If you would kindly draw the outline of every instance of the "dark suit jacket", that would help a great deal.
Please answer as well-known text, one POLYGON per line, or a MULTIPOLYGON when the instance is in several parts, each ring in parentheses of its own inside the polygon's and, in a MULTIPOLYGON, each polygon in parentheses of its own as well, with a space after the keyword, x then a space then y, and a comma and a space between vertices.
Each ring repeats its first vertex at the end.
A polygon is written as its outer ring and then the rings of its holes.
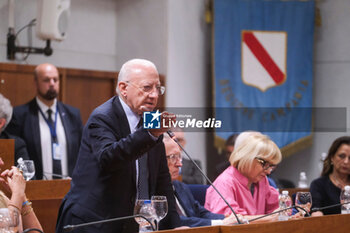
MULTIPOLYGON (((168 197, 168 214, 160 223, 160 229, 165 229, 177 227, 181 224, 176 210, 172 187, 165 154, 165 149, 161 137, 156 141, 151 137, 147 130, 141 128, 131 134, 127 118, 119 99, 115 96, 94 110, 84 128, 82 142, 75 170, 73 174, 70 191, 65 197, 60 209, 56 228, 56 232, 62 232, 62 227, 68 224, 76 224, 132 215, 136 198, 136 170, 135 161, 147 151, 148 157, 149 179, 149 189, 150 195, 163 195, 168 197)), ((119 221, 91 226, 77 229, 76 232, 101 232, 105 233, 128 232, 138 232, 138 226, 134 219, 127 221, 119 221)))
POLYGON ((177 181, 173 181, 173 185, 175 189, 175 194, 177 197, 187 216, 180 216, 181 225, 193 227, 204 226, 211 226, 211 220, 218 219, 224 219, 224 215, 212 213, 206 209, 196 200, 194 198, 189 188, 184 183, 177 181))
MULTIPOLYGON (((38 113, 39 109, 35 98, 28 103, 14 108, 12 120, 6 129, 8 132, 21 138, 26 142, 30 159, 34 161, 36 172, 36 178, 42 179, 43 175, 42 158, 40 133, 38 113)), ((64 104, 60 102, 57 102, 59 112, 65 132, 67 145, 68 169, 69 174, 71 177, 76 162, 80 144, 82 129, 82 123, 79 110, 73 107, 64 104)))
MULTIPOLYGON (((182 181, 187 184, 203 184, 203 177, 202 175, 195 165, 188 159, 185 159, 185 157, 182 161, 182 170, 181 168, 182 181)), ((201 167, 201 161, 197 160, 194 160, 201 169, 202 165, 201 167)))
POLYGON ((17 165, 17 161, 21 156, 24 160, 28 160, 29 158, 25 142, 20 138, 16 136, 9 134, 6 130, 0 133, 0 139, 14 139, 15 144, 14 159, 14 164, 12 165, 16 166, 17 165))

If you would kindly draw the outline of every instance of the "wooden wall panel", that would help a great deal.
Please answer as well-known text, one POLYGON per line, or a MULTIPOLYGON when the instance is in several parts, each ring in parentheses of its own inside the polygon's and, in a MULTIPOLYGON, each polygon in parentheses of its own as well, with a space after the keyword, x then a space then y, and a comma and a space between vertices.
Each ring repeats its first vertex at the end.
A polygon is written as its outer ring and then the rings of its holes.
POLYGON ((14 163, 14 152, 15 148, 14 139, 0 139, 0 158, 3 160, 4 164, 1 168, 0 171, 3 171, 7 169, 11 169, 11 167, 14 163))
POLYGON ((66 79, 62 85, 62 89, 64 89, 64 92, 62 96, 62 101, 66 103, 76 107, 80 109, 83 122, 86 123, 87 120, 92 111, 98 106, 110 98, 115 95, 115 81, 117 73, 109 72, 99 72, 93 71, 86 73, 82 72, 82 74, 76 70, 71 70, 67 69, 66 79))
POLYGON ((35 96, 35 90, 33 74, 34 66, 28 66, 8 64, 0 63, 0 93, 10 100, 12 105, 15 106, 23 104, 27 102, 35 96))
MULTIPOLYGON (((60 88, 59 99, 64 103, 80 109, 83 123, 85 124, 92 110, 110 98, 115 95, 116 79, 119 72, 113 72, 90 70, 75 69, 58 67, 60 75, 60 88)), ((28 102, 36 95, 33 74, 35 66, 29 65, 21 65, 5 63, 0 63, 0 93, 10 100, 13 106, 17 106, 28 102)), ((161 96, 158 102, 158 106, 163 107, 165 106, 165 97, 161 96)), ((162 85, 165 85, 165 77, 160 74, 160 78, 162 85)))
POLYGON ((67 82, 65 87, 66 91, 66 98, 65 103, 78 107, 81 111, 81 115, 84 122, 87 120, 91 112, 98 106, 107 100, 114 95, 113 88, 113 80, 104 79, 100 79, 80 77, 68 77, 67 82))

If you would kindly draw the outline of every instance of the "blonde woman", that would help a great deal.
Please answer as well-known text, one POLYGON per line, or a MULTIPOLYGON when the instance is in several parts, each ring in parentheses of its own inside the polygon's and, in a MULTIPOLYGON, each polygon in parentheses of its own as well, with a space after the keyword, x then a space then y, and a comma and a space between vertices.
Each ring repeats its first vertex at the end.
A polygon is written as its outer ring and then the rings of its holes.
MULTIPOLYGON (((257 132, 245 132, 236 139, 237 144, 229 159, 231 164, 213 183, 226 199, 237 214, 244 215, 247 220, 264 214, 270 213, 279 208, 278 200, 279 192, 269 184, 267 177, 276 167, 281 161, 282 157, 279 149, 275 143, 267 136, 257 132)), ((231 210, 224 202, 211 186, 207 190, 205 208, 215 213, 224 214, 230 214, 231 210)), ((270 219, 275 217, 270 217, 270 219)))

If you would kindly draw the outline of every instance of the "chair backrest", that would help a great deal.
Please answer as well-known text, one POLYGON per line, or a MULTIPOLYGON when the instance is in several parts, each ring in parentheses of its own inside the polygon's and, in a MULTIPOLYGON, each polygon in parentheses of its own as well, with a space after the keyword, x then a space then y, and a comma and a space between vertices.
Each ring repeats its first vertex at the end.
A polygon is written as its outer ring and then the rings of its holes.
POLYGON ((204 206, 206 193, 207 188, 211 185, 194 184, 187 184, 188 188, 190 189, 192 193, 194 198, 202 205, 204 206))
POLYGON ((277 189, 278 188, 276 183, 271 177, 267 177, 268 181, 270 185, 271 186, 277 189))

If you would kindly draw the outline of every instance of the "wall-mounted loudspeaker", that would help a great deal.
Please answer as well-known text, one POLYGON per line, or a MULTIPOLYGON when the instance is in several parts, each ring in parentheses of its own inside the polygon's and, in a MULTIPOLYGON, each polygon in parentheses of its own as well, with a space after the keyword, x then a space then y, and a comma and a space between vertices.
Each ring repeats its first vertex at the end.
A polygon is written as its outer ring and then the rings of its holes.
POLYGON ((65 39, 68 27, 70 0, 37 0, 38 7, 36 33, 39 38, 45 40, 54 40, 61 41, 65 39))

